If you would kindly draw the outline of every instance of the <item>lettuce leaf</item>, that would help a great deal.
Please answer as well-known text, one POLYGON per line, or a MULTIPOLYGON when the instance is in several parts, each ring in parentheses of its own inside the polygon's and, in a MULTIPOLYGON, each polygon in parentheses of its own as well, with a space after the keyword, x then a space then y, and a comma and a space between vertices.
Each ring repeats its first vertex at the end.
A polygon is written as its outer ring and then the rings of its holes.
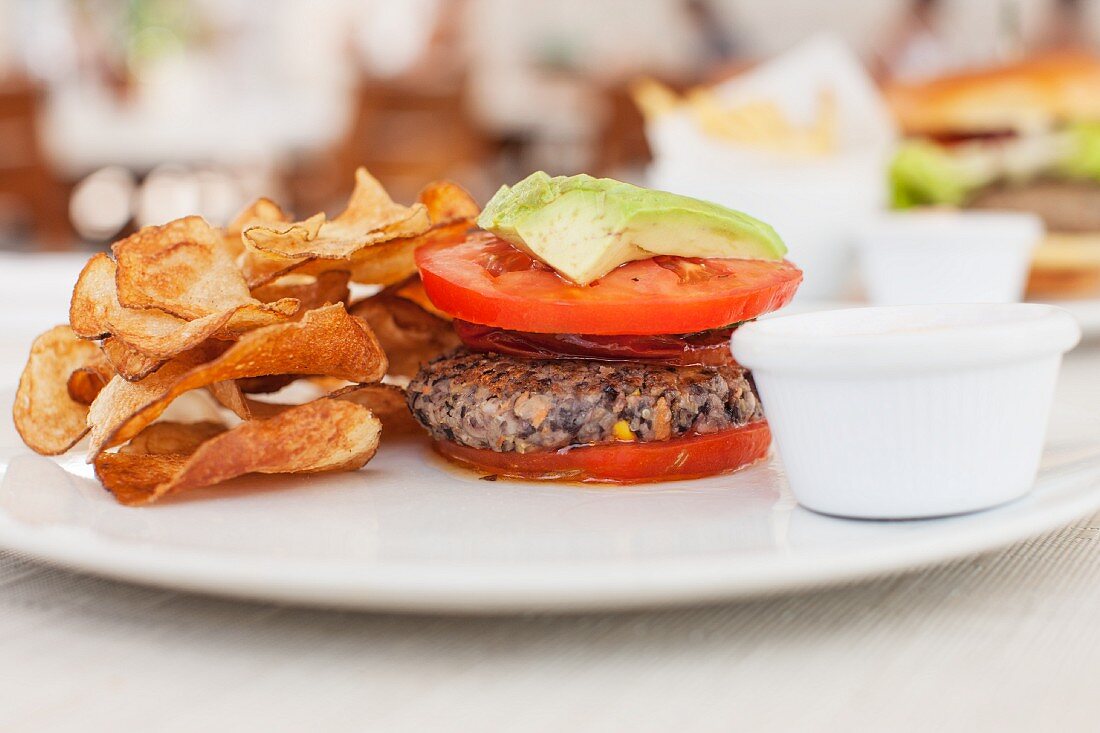
POLYGON ((925 205, 960 205, 977 188, 985 183, 984 176, 978 175, 961 161, 939 146, 925 141, 914 141, 903 144, 896 153, 889 170, 892 204, 894 208, 901 209, 925 205))
POLYGON ((1100 181, 1100 122, 1080 122, 1070 126, 1067 131, 1068 137, 1067 154, 1060 164, 1059 168, 1062 173, 1070 177, 1100 181))

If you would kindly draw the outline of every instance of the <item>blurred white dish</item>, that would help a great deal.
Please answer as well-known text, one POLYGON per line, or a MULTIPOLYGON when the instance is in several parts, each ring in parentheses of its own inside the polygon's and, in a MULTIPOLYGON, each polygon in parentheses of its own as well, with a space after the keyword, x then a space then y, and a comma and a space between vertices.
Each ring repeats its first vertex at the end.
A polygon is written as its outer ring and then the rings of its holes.
POLYGON ((816 115, 821 93, 829 93, 836 101, 835 151, 815 156, 718 139, 704 131, 686 106, 647 121, 647 133, 654 159, 646 180, 649 186, 711 201, 748 213, 771 224, 789 245, 789 258, 803 269, 806 277, 796 296, 796 303, 837 298, 846 293, 851 280, 855 229, 885 206, 887 199, 886 169, 897 134, 890 111, 856 53, 839 36, 820 33, 752 69, 713 87, 714 96, 729 106, 764 100, 776 104, 796 125, 807 125, 816 115))
POLYGON ((894 519, 951 515, 991 507, 1023 496, 1034 483, 1062 355, 1080 340, 1080 328, 1069 314, 1052 306, 1029 304, 965 304, 852 309, 805 314, 747 324, 733 334, 734 357, 752 371, 797 501, 812 510, 841 516, 894 519))
POLYGON ((668 161, 650 168, 649 183, 652 187, 715 202, 749 214, 773 226, 789 248, 788 258, 803 270, 804 280, 796 296, 796 302, 836 299, 846 293, 852 281, 854 237, 858 227, 881 211, 885 195, 883 187, 880 161, 862 156, 832 156, 825 160, 790 161, 760 167, 714 166, 721 156, 716 154, 708 165, 697 166, 668 161))
POLYGON ((1082 328, 1083 335, 1087 338, 1100 337, 1100 299, 1080 299, 1076 300, 1053 300, 1048 303, 1059 307, 1070 313, 1082 328))
POLYGON ((893 305, 931 303, 997 303, 1018 302, 1023 295, 1032 253, 1043 237, 1042 221, 1032 214, 1013 212, 931 211, 927 212, 899 212, 882 215, 864 225, 858 236, 861 269, 869 300, 875 305, 893 305))

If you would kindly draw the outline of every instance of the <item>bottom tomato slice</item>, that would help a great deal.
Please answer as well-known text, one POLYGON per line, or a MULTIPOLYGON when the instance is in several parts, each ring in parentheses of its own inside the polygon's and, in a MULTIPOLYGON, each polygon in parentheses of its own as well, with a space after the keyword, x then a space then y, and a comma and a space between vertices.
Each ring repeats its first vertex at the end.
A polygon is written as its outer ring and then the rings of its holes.
POLYGON ((568 448, 557 451, 528 453, 501 452, 471 448, 448 441, 434 441, 435 450, 448 459, 484 472, 513 478, 625 484, 689 479, 731 472, 764 458, 769 450, 772 435, 765 419, 744 426, 714 433, 646 443, 621 442, 568 448))

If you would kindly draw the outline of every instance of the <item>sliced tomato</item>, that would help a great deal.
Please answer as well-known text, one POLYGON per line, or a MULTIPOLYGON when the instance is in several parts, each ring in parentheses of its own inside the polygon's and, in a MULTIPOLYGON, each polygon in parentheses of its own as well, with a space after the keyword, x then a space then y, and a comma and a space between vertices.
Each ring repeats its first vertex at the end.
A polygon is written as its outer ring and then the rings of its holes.
POLYGON ((463 242, 424 246, 416 252, 416 259, 427 295, 436 307, 458 319, 511 330, 541 333, 575 333, 599 335, 642 335, 690 333, 724 327, 777 309, 789 302, 802 279, 801 271, 790 262, 716 258, 703 259, 662 256, 624 264, 589 286, 576 286, 530 256, 486 231, 471 233, 463 242))
POLYGON ((457 320, 451 322, 459 337, 471 350, 498 353, 529 359, 551 359, 556 358, 619 361, 634 361, 667 366, 719 366, 734 364, 729 343, 734 328, 716 329, 693 334, 663 335, 616 335, 552 334, 515 331, 457 320))
POLYGON ((646 443, 623 442, 566 448, 558 451, 528 453, 502 452, 471 448, 448 441, 436 441, 433 446, 444 457, 486 473, 516 478, 623 484, 688 479, 730 472, 762 459, 767 455, 771 440, 770 430, 765 419, 740 427, 705 435, 699 435, 646 443))

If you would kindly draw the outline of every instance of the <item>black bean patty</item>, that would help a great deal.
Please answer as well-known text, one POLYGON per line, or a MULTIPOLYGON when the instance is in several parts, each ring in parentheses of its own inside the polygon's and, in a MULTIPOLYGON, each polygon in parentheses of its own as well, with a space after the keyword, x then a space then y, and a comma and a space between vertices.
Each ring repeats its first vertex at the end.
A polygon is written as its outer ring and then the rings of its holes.
POLYGON ((739 367, 672 367, 612 362, 573 360, 526 360, 497 354, 475 353, 461 348, 426 364, 408 385, 408 404, 414 416, 436 440, 449 440, 472 448, 521 453, 616 441, 616 422, 626 422, 617 429, 621 440, 623 428, 627 426, 637 441, 660 441, 691 433, 706 434, 752 422, 763 417, 747 373, 739 367))

